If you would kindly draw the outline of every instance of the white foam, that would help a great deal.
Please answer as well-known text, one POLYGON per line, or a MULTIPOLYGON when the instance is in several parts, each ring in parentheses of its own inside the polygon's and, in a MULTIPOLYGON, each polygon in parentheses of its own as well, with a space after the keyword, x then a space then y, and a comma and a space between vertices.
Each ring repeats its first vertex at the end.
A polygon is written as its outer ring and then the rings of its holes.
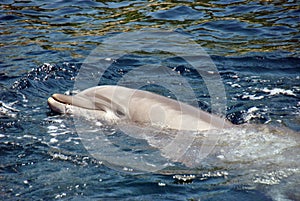
POLYGON ((158 185, 158 186, 162 186, 160 187, 165 186, 166 186, 166 183, 159 182, 158 185))
POLYGON ((57 128, 59 127, 51 125, 47 127, 49 131, 48 132, 48 133, 55 132, 59 129, 57 128))
POLYGON ((236 83, 235 83, 230 86, 240 88, 242 86, 236 83))
POLYGON ((63 194, 57 194, 55 197, 55 199, 59 199, 65 197, 66 195, 66 193, 61 193, 63 194))
POLYGON ((49 136, 54 136, 55 137, 56 136, 68 134, 71 132, 69 131, 65 131, 59 132, 56 131, 52 132, 47 132, 51 135, 49 136))
POLYGON ((254 112, 259 110, 259 108, 258 108, 254 106, 254 107, 249 108, 247 112, 250 113, 254 112))
POLYGON ((28 135, 27 134, 23 135, 24 138, 28 138, 37 139, 37 137, 32 135, 28 135))
POLYGON ((286 168, 288 169, 279 170, 265 173, 263 176, 260 176, 254 179, 254 183, 258 183, 270 185, 279 184, 281 180, 290 176, 300 171, 299 170, 298 168, 286 168))
POLYGON ((55 153, 53 154, 52 155, 53 159, 70 160, 71 158, 70 157, 60 153, 55 153))
POLYGON ((271 95, 278 95, 280 94, 292 96, 296 96, 296 95, 293 91, 288 89, 288 90, 283 89, 279 88, 270 89, 266 88, 265 88, 261 90, 264 91, 262 92, 269 93, 271 95))
POLYGON ((250 95, 244 95, 243 94, 242 99, 246 99, 249 98, 251 100, 259 100, 264 98, 265 97, 261 95, 261 96, 252 95, 248 94, 250 95))
POLYGON ((47 67, 51 67, 53 66, 49 63, 44 63, 43 66, 47 67))
POLYGON ((259 113, 255 113, 260 110, 258 109, 260 108, 258 108, 254 106, 254 107, 249 108, 245 114, 244 115, 244 119, 247 123, 250 119, 254 118, 259 117, 262 115, 259 113))
POLYGON ((13 108, 13 105, 19 101, 15 101, 11 103, 9 103, 7 104, 1 101, 0 102, 0 115, 2 112, 2 114, 15 118, 17 114, 16 113, 20 111, 20 110, 13 108))
POLYGON ((59 141, 55 138, 51 138, 50 141, 50 143, 57 143, 59 141))
POLYGON ((97 126, 101 126, 104 125, 100 122, 98 121, 94 124, 97 126))
POLYGON ((22 98, 22 102, 27 103, 28 101, 28 100, 24 94, 20 93, 18 94, 21 94, 22 98))

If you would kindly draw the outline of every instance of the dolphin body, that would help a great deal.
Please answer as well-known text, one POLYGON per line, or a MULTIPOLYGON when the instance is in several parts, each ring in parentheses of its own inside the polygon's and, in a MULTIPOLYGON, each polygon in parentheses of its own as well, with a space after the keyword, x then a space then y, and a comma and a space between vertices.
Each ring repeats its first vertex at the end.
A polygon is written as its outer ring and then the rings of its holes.
POLYGON ((48 104, 53 111, 63 114, 73 114, 95 119, 104 120, 110 123, 126 122, 133 122, 138 124, 156 126, 172 129, 181 130, 200 131, 214 129, 230 128, 232 124, 224 119, 184 103, 150 92, 118 86, 105 85, 89 88, 73 96, 71 96, 60 94, 54 94, 48 98, 48 104))
MULTIPOLYGON (((237 184, 264 192, 269 197, 275 200, 299 200, 300 194, 300 185, 299 181, 300 175, 300 141, 299 134, 283 127, 273 127, 269 125, 247 125, 235 126, 224 119, 181 102, 149 92, 118 86, 108 86, 104 85, 87 89, 73 96, 55 94, 47 100, 51 110, 59 113, 79 115, 89 118, 103 120, 109 123, 128 124, 130 131, 125 134, 138 138, 146 139, 150 146, 159 149, 159 154, 168 161, 184 164, 187 168, 181 169, 181 166, 173 166, 169 169, 158 169, 157 172, 164 174, 197 174, 207 171, 214 173, 225 178, 226 184, 236 186, 237 184), (159 138, 155 129, 151 130, 151 126, 156 125, 176 130, 171 131, 167 129, 158 130, 159 138), (131 123, 149 126, 145 129, 135 131, 131 123), (215 136, 223 136, 216 141, 209 141, 215 136), (210 157, 203 157, 205 150, 210 153, 210 157), (228 177, 221 174, 224 169, 228 177), (149 133, 145 130, 150 128, 149 133)), ((153 163, 159 167, 165 167, 163 158, 161 162, 155 154, 148 154, 152 149, 145 147, 146 153, 138 151, 135 155, 135 150, 140 150, 133 145, 112 140, 111 147, 107 141, 106 131, 103 136, 97 132, 98 124, 88 128, 84 126, 82 131, 85 135, 81 141, 86 144, 87 150, 95 157, 112 164, 122 167, 146 168, 153 163), (134 150, 129 155, 126 151, 122 152, 118 147, 134 150), (144 157, 141 161, 139 155, 144 157)))

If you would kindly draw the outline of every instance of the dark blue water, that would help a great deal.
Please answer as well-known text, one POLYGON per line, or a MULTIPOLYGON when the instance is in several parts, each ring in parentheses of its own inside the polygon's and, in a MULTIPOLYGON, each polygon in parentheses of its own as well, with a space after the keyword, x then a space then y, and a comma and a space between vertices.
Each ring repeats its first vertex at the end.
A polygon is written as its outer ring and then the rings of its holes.
MULTIPOLYGON (((224 166, 222 170, 230 172, 228 176, 218 175, 204 176, 219 169, 199 169, 199 174, 192 183, 180 184, 173 179, 174 173, 162 174, 145 173, 137 175, 115 170, 89 155, 77 134, 71 117, 58 115, 51 112, 47 105, 47 98, 54 93, 72 93, 75 80, 82 64, 90 53, 105 40, 120 33, 144 30, 164 30, 184 34, 200 45, 211 57, 218 70, 224 84, 227 100, 226 118, 236 124, 251 123, 259 127, 263 124, 281 127, 289 133, 293 130, 299 137, 300 125, 300 62, 299 31, 300 11, 299 1, 208 1, 202 2, 186 1, 159 1, 155 2, 139 1, 23 1, 5 0, 0 3, 0 130, 0 200, 100 200, 104 199, 157 200, 300 200, 299 185, 299 169, 292 174, 282 171, 285 176, 277 176, 278 182, 260 182, 256 185, 252 185, 253 181, 261 180, 266 177, 269 166, 259 166, 261 172, 267 172, 253 179, 244 172, 224 166)), ((105 73, 99 84, 115 84, 131 69, 144 65, 163 64, 176 71, 192 84, 199 82, 203 85, 192 86, 200 108, 207 111, 211 110, 209 94, 201 77, 193 71, 181 59, 162 53, 135 52, 118 59, 105 73)), ((172 97, 166 89, 149 87, 152 91, 172 97)), ((246 170, 249 165, 249 173, 254 168, 253 164, 241 163, 241 169, 246 170)), ((300 152, 288 152, 296 161, 300 152)), ((134 44, 130 37, 127 44, 134 44)), ((299 150, 299 144, 294 148, 299 150)))

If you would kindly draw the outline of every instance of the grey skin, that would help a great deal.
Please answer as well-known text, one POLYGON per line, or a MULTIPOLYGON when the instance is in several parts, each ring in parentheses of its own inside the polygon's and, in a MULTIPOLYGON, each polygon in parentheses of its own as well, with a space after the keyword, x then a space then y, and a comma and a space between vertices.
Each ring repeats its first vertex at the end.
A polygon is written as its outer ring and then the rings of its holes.
POLYGON ((181 102, 159 95, 150 92, 118 86, 113 86, 106 85, 89 88, 73 96, 69 96, 61 94, 53 94, 48 100, 48 104, 53 111, 64 114, 71 114, 83 116, 93 119, 105 120, 110 123, 126 122, 132 122, 138 124, 156 126, 173 129, 180 130, 201 131, 206 130, 228 128, 233 126, 232 124, 224 119, 181 102))

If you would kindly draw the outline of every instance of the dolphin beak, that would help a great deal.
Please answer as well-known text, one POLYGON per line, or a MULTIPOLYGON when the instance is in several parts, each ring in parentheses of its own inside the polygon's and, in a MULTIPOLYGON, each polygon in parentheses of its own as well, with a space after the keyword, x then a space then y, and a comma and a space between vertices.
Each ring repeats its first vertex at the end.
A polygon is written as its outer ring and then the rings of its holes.
POLYGON ((66 105, 74 105, 73 102, 73 98, 74 97, 61 94, 53 94, 51 98, 50 96, 48 99, 48 104, 51 109, 55 112, 62 113, 66 113, 66 105))
POLYGON ((47 101, 49 106, 50 107, 52 111, 63 114, 64 113, 66 113, 66 104, 62 103, 58 101, 54 98, 53 97, 49 97, 47 101))
POLYGON ((55 112, 57 112, 63 114, 63 113, 67 113, 66 107, 69 105, 79 107, 79 108, 90 109, 95 110, 95 104, 92 103, 90 99, 83 96, 69 96, 61 94, 53 94, 51 98, 50 96, 48 99, 48 104, 51 109, 55 112))

